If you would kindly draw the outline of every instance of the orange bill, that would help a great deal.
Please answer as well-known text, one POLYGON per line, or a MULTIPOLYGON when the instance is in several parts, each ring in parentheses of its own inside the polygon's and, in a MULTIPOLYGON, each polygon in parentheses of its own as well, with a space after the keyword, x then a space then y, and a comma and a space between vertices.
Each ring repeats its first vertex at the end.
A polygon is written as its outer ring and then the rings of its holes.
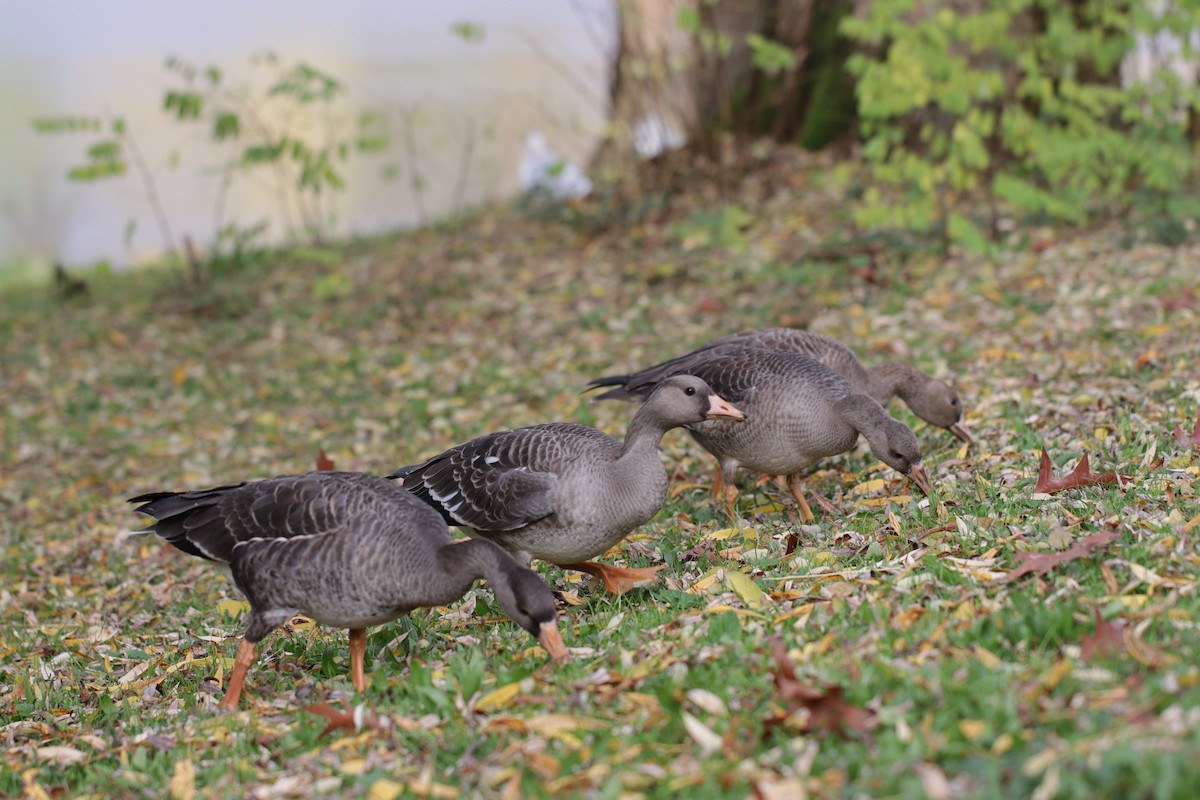
POLYGON ((559 632, 555 621, 541 623, 538 641, 556 663, 562 663, 569 660, 570 656, 559 632))
POLYGON ((738 421, 744 421, 748 418, 744 413, 727 401, 715 394, 709 395, 709 403, 706 415, 706 419, 720 419, 738 421))

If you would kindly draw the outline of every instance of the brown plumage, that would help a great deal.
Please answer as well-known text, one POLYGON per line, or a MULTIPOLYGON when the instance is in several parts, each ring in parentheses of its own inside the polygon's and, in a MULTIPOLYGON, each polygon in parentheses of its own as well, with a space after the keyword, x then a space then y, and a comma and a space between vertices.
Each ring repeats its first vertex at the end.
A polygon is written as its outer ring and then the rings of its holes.
POLYGON ((934 425, 945 428, 962 441, 970 443, 973 439, 964 421, 962 403, 950 386, 907 365, 894 362, 865 367, 851 349, 840 341, 808 331, 789 328, 766 328, 745 331, 719 338, 680 356, 631 374, 602 377, 588 382, 591 388, 610 386, 617 387, 597 395, 597 399, 643 399, 656 382, 669 375, 683 373, 696 374, 693 367, 709 359, 729 355, 748 346, 801 353, 821 362, 847 379, 855 392, 869 395, 885 408, 896 395, 920 418, 934 425))
POLYGON ((229 711, 236 707, 247 669, 255 658, 255 644, 297 614, 305 614, 320 623, 350 629, 352 679, 358 692, 366 687, 363 663, 366 627, 392 620, 417 608, 445 605, 461 597, 479 577, 485 578, 506 614, 536 637, 556 660, 567 656, 556 626, 557 612, 552 592, 537 575, 513 560, 504 550, 485 541, 453 541, 441 516, 387 479, 362 473, 314 472, 193 491, 148 493, 131 499, 138 512, 155 518, 155 523, 140 533, 153 532, 184 552, 228 566, 235 583, 250 603, 245 632, 222 706, 229 711))
POLYGON ((448 450, 423 463, 398 469, 390 477, 402 479, 404 487, 438 510, 448 522, 461 526, 470 536, 493 540, 526 563, 535 558, 598 576, 610 591, 619 593, 654 578, 655 569, 623 569, 588 561, 601 555, 658 512, 665 498, 668 480, 659 455, 660 440, 668 429, 707 419, 740 420, 744 415, 716 394, 699 378, 683 375, 665 380, 653 391, 630 423, 624 442, 581 424, 558 422, 487 434, 448 450))

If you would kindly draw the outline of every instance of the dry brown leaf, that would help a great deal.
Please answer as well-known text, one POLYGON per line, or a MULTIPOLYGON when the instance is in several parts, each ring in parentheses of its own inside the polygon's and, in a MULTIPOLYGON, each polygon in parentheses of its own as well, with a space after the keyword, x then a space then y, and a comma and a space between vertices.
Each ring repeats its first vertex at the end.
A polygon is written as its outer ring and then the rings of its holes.
POLYGON ((319 471, 331 471, 335 470, 335 463, 326 453, 322 447, 319 451, 316 461, 316 469, 319 471))
POLYGON ((1102 617, 1099 609, 1094 609, 1096 628, 1094 634, 1084 634, 1081 638, 1081 654, 1084 661, 1089 661, 1109 655, 1115 655, 1125 651, 1124 634, 1124 625, 1120 622, 1109 622, 1102 617))
MULTIPOLYGON (((826 730, 843 736, 847 727, 869 745, 873 745, 873 738, 869 732, 877 723, 874 712, 853 705, 844 699, 842 687, 838 686, 816 689, 803 685, 797 677, 794 666, 781 639, 776 636, 769 640, 776 665, 774 677, 777 694, 787 705, 787 717, 802 709, 808 712, 807 731, 826 730)), ((782 720, 769 720, 767 724, 776 723, 782 720)))
POLYGON ((374 712, 361 705, 348 710, 336 708, 326 701, 320 703, 304 707, 305 711, 319 715, 327 720, 327 724, 318 738, 322 738, 328 734, 340 728, 350 732, 356 732, 366 729, 380 731, 385 730, 387 726, 383 719, 374 712))
POLYGON ((1200 415, 1198 415, 1196 422, 1190 435, 1178 424, 1174 429, 1174 438, 1176 442, 1180 447, 1193 450, 1193 451, 1200 450, 1200 415))
POLYGON ((1119 537, 1119 530, 1108 530, 1094 533, 1078 541, 1067 550, 1056 553, 1017 552, 1016 558, 1020 565, 1017 569, 1009 573, 1004 580, 1010 582, 1030 574, 1043 574, 1052 568, 1064 563, 1078 559, 1106 546, 1119 537))
POLYGON ((1033 489, 1033 493, 1045 493, 1050 494, 1073 488, 1112 483, 1120 485, 1130 480, 1128 477, 1109 473, 1096 474, 1090 472, 1088 455, 1085 453, 1077 466, 1069 475, 1060 478, 1053 476, 1051 460, 1043 447, 1039 464, 1038 479, 1033 489))

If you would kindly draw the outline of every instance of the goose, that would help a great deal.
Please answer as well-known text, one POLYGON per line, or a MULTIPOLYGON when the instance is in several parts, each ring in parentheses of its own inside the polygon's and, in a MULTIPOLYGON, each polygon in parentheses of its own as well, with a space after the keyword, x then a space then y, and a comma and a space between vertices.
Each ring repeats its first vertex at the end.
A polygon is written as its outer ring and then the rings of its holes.
POLYGON ((501 548, 483 540, 454 542, 442 517, 389 480, 361 473, 323 471, 245 482, 196 491, 146 493, 131 499, 138 511, 156 521, 138 534, 155 533, 181 551, 223 565, 251 606, 222 707, 226 712, 236 709, 248 668, 256 659, 256 644, 299 613, 323 624, 349 629, 352 684, 358 692, 364 691, 365 627, 393 620, 417 608, 444 605, 460 598, 480 576, 486 579, 505 613, 537 639, 556 662, 569 657, 557 628, 557 609, 552 591, 535 573, 517 563, 501 548))
MULTIPOLYGON (((739 467, 771 475, 784 476, 806 523, 815 519, 801 489, 801 472, 820 459, 848 451, 855 446, 860 434, 867 438, 874 456, 908 477, 927 495, 931 488, 915 435, 908 427, 893 418, 869 395, 855 391, 849 381, 837 372, 813 358, 789 350, 748 347, 698 360, 690 365, 695 374, 744 411, 749 419, 737 427, 717 420, 686 425, 693 438, 716 458, 719 465, 713 485, 713 497, 724 498, 731 508, 738 492, 732 481, 739 467)), ((632 386, 632 395, 640 394, 642 387, 632 386)))
POLYGON ((631 374, 601 377, 588 382, 589 389, 611 386, 616 387, 597 395, 596 399, 632 399, 645 396, 656 381, 671 374, 693 372, 692 367, 706 359, 729 354, 746 347, 757 347, 798 352, 816 359, 845 377, 856 392, 869 395, 885 408, 896 395, 920 418, 934 425, 947 429, 959 440, 968 443, 975 441, 964 420, 962 402, 950 386, 905 364, 893 362, 864 367, 853 350, 838 340, 808 331, 783 327, 774 327, 744 331, 719 338, 678 357, 631 374))
POLYGON ((571 422, 555 422, 487 434, 452 448, 420 464, 400 468, 389 476, 439 511, 448 523, 460 526, 470 536, 495 541, 527 565, 534 558, 596 576, 611 593, 619 594, 653 580, 659 567, 642 569, 622 568, 590 561, 622 541, 631 530, 649 520, 662 506, 669 482, 659 454, 660 439, 670 428, 704 420, 742 421, 746 415, 715 393, 703 380, 685 375, 663 380, 633 417, 623 442, 592 428, 571 422))

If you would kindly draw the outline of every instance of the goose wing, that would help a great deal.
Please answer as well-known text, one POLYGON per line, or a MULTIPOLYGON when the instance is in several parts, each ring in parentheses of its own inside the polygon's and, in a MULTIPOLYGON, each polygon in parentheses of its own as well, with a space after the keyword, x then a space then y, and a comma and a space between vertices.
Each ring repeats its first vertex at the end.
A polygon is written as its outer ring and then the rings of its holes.
POLYGON ((488 434, 452 448, 424 463, 395 470, 390 477, 403 479, 403 487, 442 512, 447 522, 487 533, 522 528, 555 512, 554 491, 561 472, 593 448, 619 446, 611 437, 588 427, 571 423, 551 423, 488 434))

